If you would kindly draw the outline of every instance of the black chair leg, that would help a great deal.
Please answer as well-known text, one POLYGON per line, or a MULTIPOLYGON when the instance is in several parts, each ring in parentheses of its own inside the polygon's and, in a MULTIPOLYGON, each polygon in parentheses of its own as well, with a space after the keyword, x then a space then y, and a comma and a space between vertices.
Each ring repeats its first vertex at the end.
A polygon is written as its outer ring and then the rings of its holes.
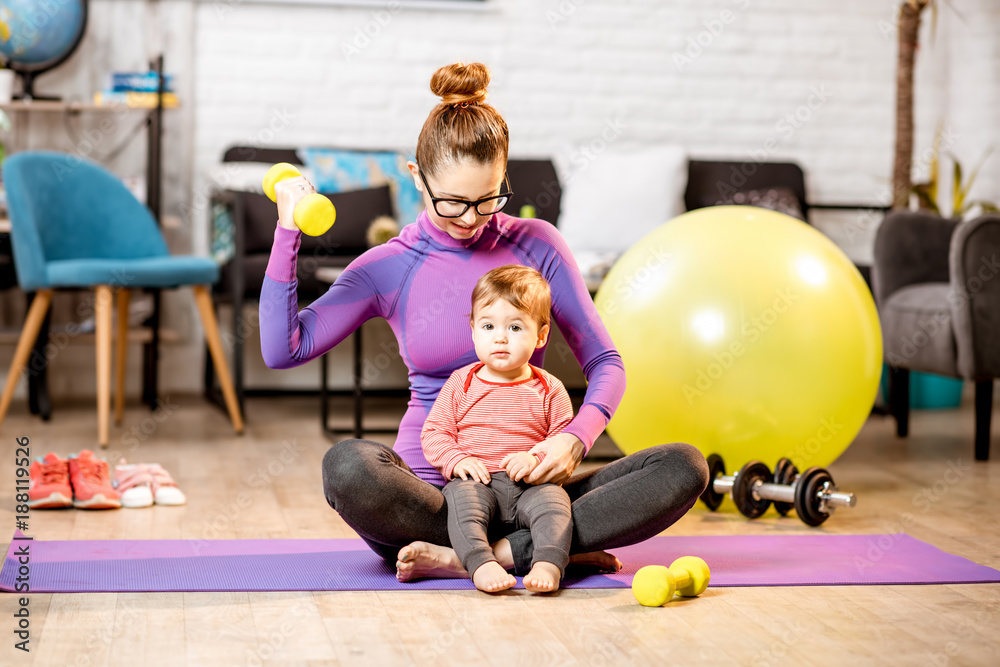
POLYGON ((990 439, 991 417, 993 398, 993 379, 976 382, 975 398, 976 414, 975 445, 975 459, 979 461, 987 461, 989 457, 990 439))
POLYGON ((909 370, 904 368, 889 367, 889 398, 891 411, 896 420, 898 437, 908 437, 908 423, 910 399, 909 394, 909 370))
POLYGON ((157 289, 147 290, 152 294, 153 308, 152 312, 144 324, 151 328, 151 341, 145 344, 143 354, 144 362, 142 400, 147 404, 150 410, 156 410, 158 406, 158 382, 159 338, 161 299, 161 291, 157 289))
POLYGON ((214 365, 207 343, 204 346, 203 386, 203 395, 206 400, 212 401, 214 397, 214 384, 215 374, 214 365))
POLYGON ((241 298, 234 300, 233 309, 233 347, 232 366, 233 382, 238 404, 242 413, 246 414, 244 403, 245 396, 244 383, 244 339, 249 328, 242 319, 244 302, 241 298))
MULTIPOLYGON (((46 349, 49 339, 52 310, 50 306, 41 325, 28 366, 28 388, 29 410, 32 414, 39 415, 43 421, 50 421, 52 408, 47 382, 48 360, 46 354, 46 349)), ((32 293, 29 303, 34 300, 34 293, 32 293)))
MULTIPOLYGON (((203 389, 203 394, 205 399, 211 402, 215 402, 215 368, 210 351, 207 340, 204 343, 203 389)), ((213 307, 215 310, 216 318, 218 321, 218 310, 213 298, 213 307)))

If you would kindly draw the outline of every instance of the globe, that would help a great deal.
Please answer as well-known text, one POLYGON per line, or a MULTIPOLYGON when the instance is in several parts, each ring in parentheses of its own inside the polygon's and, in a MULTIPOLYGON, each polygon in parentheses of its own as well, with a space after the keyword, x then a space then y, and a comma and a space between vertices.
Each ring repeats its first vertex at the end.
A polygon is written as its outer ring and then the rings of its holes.
POLYGON ((87 19, 87 4, 85 0, 0 0, 0 53, 7 67, 22 75, 24 98, 34 97, 33 85, 34 77, 59 65, 69 57, 78 45, 85 30, 87 19))

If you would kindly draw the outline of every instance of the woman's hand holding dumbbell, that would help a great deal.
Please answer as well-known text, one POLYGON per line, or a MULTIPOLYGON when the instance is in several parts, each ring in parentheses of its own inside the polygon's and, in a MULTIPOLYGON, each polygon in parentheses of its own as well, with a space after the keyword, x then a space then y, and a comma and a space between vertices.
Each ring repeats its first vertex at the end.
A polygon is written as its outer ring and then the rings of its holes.
POLYGON ((263 182, 264 193, 277 204, 280 226, 291 230, 300 229, 303 233, 314 236, 319 236, 327 232, 335 220, 336 214, 333 204, 327 197, 317 194, 314 187, 298 171, 294 166, 287 163, 279 163, 270 168, 263 182))

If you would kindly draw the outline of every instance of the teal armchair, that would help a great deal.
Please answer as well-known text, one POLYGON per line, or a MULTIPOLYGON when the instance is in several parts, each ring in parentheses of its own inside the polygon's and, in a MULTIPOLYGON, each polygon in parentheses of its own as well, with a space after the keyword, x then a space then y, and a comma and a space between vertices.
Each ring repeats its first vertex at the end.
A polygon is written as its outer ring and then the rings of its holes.
POLYGON ((115 176, 95 164, 72 155, 45 151, 26 151, 10 156, 3 164, 3 178, 7 194, 12 246, 18 283, 26 291, 35 293, 19 339, 0 402, 0 426, 4 419, 17 384, 49 308, 54 290, 62 288, 92 288, 95 292, 95 320, 97 371, 98 445, 108 446, 111 385, 112 298, 117 290, 118 317, 115 422, 122 420, 129 296, 132 289, 192 286, 213 362, 218 370, 229 414, 236 432, 243 432, 243 423, 223 351, 208 286, 218 281, 218 267, 212 259, 192 256, 171 256, 153 216, 115 176))

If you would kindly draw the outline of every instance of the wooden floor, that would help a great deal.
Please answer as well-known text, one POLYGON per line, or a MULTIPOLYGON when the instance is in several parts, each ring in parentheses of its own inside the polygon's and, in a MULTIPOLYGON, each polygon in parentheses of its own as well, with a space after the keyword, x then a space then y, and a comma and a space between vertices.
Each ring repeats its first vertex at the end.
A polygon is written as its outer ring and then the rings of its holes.
MULTIPOLYGON (((710 588, 702 597, 654 609, 637 606, 629 590, 562 591, 549 597, 518 591, 492 596, 476 592, 390 592, 103 594, 30 595, 31 654, 13 649, 15 597, 4 595, 0 624, 0 664, 149 666, 154 665, 509 665, 726 664, 751 665, 1000 665, 1000 584, 926 586, 710 588)), ((251 399, 246 436, 234 437, 224 414, 195 397, 170 398, 157 414, 133 406, 122 428, 113 429, 110 455, 163 463, 190 498, 187 506, 92 512, 78 510, 32 511, 29 533, 39 539, 324 538, 355 536, 323 500, 319 468, 327 443, 319 433, 316 399, 251 399)), ((1000 568, 1000 411, 994 410, 993 463, 972 462, 972 409, 968 404, 956 412, 913 414, 909 440, 897 440, 889 418, 872 417, 848 452, 830 468, 840 487, 858 494, 857 508, 841 510, 819 529, 809 529, 794 518, 780 519, 773 511, 752 523, 736 513, 728 502, 714 515, 699 505, 670 530, 670 534, 884 533, 901 531, 982 564, 1000 568)), ((13 529, 14 436, 30 436, 33 457, 54 451, 65 457, 92 444, 97 424, 90 404, 72 408, 58 406, 51 422, 43 423, 16 406, 4 425, 1 449, 0 522, 13 529)), ((393 404, 369 411, 369 424, 392 425, 400 413, 393 404)), ((393 435, 372 438, 391 444, 393 435)), ((337 408, 347 418, 348 404, 337 408)))

